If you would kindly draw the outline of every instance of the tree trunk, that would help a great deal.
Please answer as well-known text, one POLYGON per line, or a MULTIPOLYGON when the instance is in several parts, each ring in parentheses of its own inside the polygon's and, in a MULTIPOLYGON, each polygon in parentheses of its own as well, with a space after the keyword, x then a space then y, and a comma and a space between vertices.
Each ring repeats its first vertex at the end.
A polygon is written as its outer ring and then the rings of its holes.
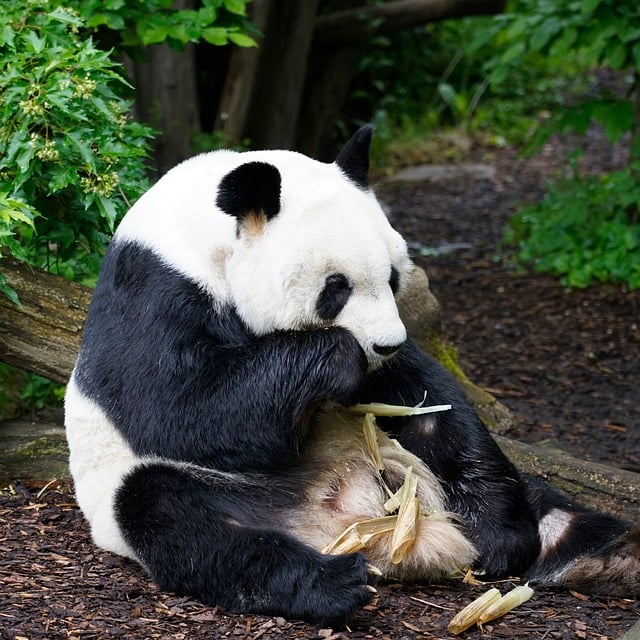
MULTIPOLYGON (((160 173, 164 173, 176 164, 192 155, 191 141, 193 134, 201 130, 198 111, 198 98, 195 73, 195 46, 189 43, 182 52, 170 48, 166 43, 146 47, 147 60, 140 62, 127 61, 126 66, 136 90, 135 114, 137 118, 149 124, 161 132, 153 143, 154 149, 153 161, 160 173)), ((178 0, 175 4, 175 9, 183 9, 192 7, 192 0, 178 0)))
POLYGON ((251 102, 246 130, 254 148, 273 148, 290 149, 294 148, 296 127, 307 66, 307 60, 313 35, 318 0, 281 0, 271 4, 264 39, 261 47, 256 77, 257 81, 251 102))
MULTIPOLYGON (((48 377, 59 382, 67 382, 79 348, 83 323, 91 296, 91 289, 8 259, 1 259, 0 271, 19 295, 22 305, 21 310, 4 297, 0 297, 0 360, 48 377)), ((599 464, 583 461, 546 446, 524 444, 501 436, 496 436, 499 445, 522 471, 547 478, 553 484, 562 490, 577 496, 582 503, 611 511, 631 519, 640 516, 640 475, 599 464)), ((408 292, 400 299, 401 314, 410 331, 423 346, 433 345, 432 332, 439 322, 439 307, 428 287, 428 281, 422 269, 416 267, 408 292)))
POLYGON ((295 148, 305 154, 322 161, 330 162, 335 159, 335 149, 340 147, 336 138, 337 132, 336 123, 340 120, 341 110, 347 99, 362 51, 361 45, 348 45, 335 49, 314 47, 310 55, 307 79, 304 91, 303 104, 298 123, 295 148))
MULTIPOLYGON (((258 48, 248 47, 235 47, 232 52, 220 101, 218 107, 214 129, 223 132, 230 145, 236 145, 242 141, 247 127, 247 119, 252 97, 257 83, 262 47, 262 43, 259 39, 258 48)), ((273 0, 255 0, 250 6, 250 19, 257 28, 266 33, 267 23, 273 0)))

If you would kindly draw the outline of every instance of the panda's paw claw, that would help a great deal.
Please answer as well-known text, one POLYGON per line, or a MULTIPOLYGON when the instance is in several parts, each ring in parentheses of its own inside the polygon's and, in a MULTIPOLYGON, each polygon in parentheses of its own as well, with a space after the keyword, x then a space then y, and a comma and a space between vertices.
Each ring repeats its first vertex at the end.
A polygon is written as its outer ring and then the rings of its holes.
POLYGON ((320 571, 318 582, 313 590, 317 600, 317 621, 328 624, 342 624, 377 595, 377 591, 370 582, 374 581, 368 570, 370 565, 364 556, 358 553, 336 556, 327 556, 325 567, 320 571))

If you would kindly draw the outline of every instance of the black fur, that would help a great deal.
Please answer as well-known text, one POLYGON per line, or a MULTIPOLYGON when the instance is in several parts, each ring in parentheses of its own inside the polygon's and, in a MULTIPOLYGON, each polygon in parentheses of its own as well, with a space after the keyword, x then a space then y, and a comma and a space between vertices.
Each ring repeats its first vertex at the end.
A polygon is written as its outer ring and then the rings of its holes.
POLYGON ((365 125, 358 130, 343 147, 336 159, 336 163, 343 171, 348 178, 361 188, 368 189, 369 155, 373 131, 372 125, 365 125))
POLYGON ((392 291, 395 295, 398 292, 400 283, 398 270, 392 266, 389 280, 389 284, 392 291))
POLYGON ((318 298, 316 304, 316 310, 319 316, 323 320, 330 320, 335 318, 345 306, 352 292, 352 287, 346 277, 341 273, 331 275, 326 278, 325 285, 318 298))
MULTIPOLYGON (((572 561, 579 556, 606 555, 619 543, 619 539, 630 531, 630 524, 609 514, 594 511, 572 501, 540 479, 533 477, 526 477, 528 503, 533 507, 537 522, 555 509, 571 514, 573 521, 568 533, 560 539, 552 549, 544 551, 534 564, 527 569, 526 578, 534 584, 539 583, 553 584, 554 576, 565 567, 571 565, 572 561)), ((598 592, 597 584, 585 585, 572 585, 598 592)))
POLYGON ((249 162, 241 165, 227 174, 222 180, 219 186, 216 204, 224 212, 241 220, 245 215, 257 215, 264 214, 268 220, 277 215, 280 210, 281 177, 277 168, 269 163, 261 162, 249 162))

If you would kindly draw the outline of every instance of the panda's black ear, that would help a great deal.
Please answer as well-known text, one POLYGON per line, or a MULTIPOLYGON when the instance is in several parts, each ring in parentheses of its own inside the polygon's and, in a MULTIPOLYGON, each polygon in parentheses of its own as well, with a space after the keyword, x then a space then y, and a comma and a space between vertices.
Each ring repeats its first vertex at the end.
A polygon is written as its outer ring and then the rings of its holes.
POLYGON ((369 156, 372 136, 374 128, 370 124, 362 127, 352 136, 342 149, 338 155, 335 162, 352 181, 362 188, 368 188, 369 156))
POLYGON ((224 212, 235 217, 242 223, 247 223, 251 221, 265 223, 277 215, 280 209, 281 176, 277 168, 269 163, 253 161, 241 165, 224 176, 219 185, 216 201, 217 206, 224 212))

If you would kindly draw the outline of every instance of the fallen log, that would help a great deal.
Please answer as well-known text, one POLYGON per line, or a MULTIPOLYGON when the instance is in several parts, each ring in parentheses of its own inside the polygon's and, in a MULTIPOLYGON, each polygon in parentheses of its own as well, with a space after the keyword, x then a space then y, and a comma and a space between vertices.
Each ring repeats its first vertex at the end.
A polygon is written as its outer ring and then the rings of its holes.
POLYGON ((447 19, 483 15, 494 15, 502 12, 506 4, 505 0, 397 0, 390 2, 365 5, 320 16, 316 19, 314 34, 313 45, 327 48, 347 45, 366 40, 375 35, 387 35, 408 28, 447 19))
MULTIPOLYGON (((1 259, 0 270, 21 300, 21 308, 0 295, 0 360, 63 383, 67 381, 73 367, 80 343, 83 323, 91 296, 91 289, 62 278, 8 259, 1 259)), ((640 517, 640 474, 582 460, 549 446, 526 444, 495 434, 498 444, 521 471, 543 477, 559 489, 577 497, 585 504, 610 511, 631 519, 640 517)), ((400 299, 401 313, 411 332, 425 349, 437 351, 441 342, 434 336, 439 326, 439 306, 429 289, 428 280, 423 270, 416 267, 408 292, 400 299)), ((508 410, 488 394, 466 381, 467 393, 491 429, 495 424, 504 427, 504 420, 513 419, 508 410)))
POLYGON ((79 348, 84 321, 91 296, 91 290, 87 287, 3 257, 0 261, 0 272, 18 295, 21 303, 20 308, 0 294, 0 361, 38 374, 60 383, 66 383, 73 367, 79 348))

